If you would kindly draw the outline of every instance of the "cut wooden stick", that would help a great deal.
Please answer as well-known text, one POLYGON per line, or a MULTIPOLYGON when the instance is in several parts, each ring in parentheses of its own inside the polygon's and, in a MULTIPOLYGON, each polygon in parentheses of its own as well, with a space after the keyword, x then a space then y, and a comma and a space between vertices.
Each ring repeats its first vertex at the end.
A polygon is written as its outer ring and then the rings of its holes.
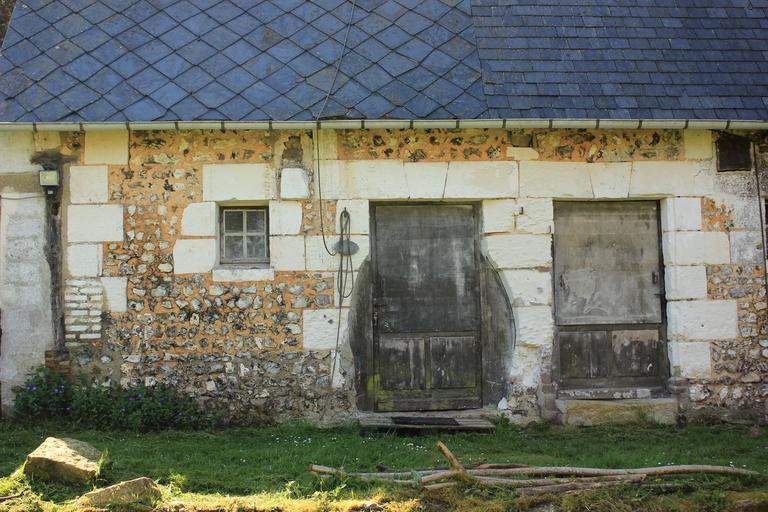
POLYGON ((527 495, 536 495, 554 493, 570 492, 592 490, 623 485, 631 483, 636 483, 642 481, 644 477, 643 475, 630 475, 621 480, 597 482, 582 482, 578 480, 574 482, 561 484, 535 487, 522 488, 517 490, 518 495, 524 496, 527 495))
POLYGON ((447 488, 454 487, 458 485, 458 482, 443 482, 441 483, 437 483, 424 486, 425 491, 426 490, 437 490, 447 488))
POLYGON ((5 496, 0 497, 0 502, 10 501, 11 500, 21 498, 24 494, 23 492, 18 494, 13 495, 5 496))
POLYGON ((421 484, 431 483, 439 481, 463 476, 465 473, 455 470, 445 471, 422 476, 420 480, 421 484))
POLYGON ((614 469, 570 467, 536 467, 501 469, 483 469, 467 470, 468 474, 474 476, 506 476, 529 475, 568 476, 578 477, 640 474, 655 475, 692 474, 702 473, 713 474, 723 474, 749 476, 760 475, 757 472, 745 469, 723 466, 697 465, 680 465, 678 466, 662 466, 646 468, 614 469))
POLYGON ((448 461, 451 467, 455 470, 461 473, 462 475, 466 473, 466 469, 464 467, 450 450, 440 440, 435 444, 438 449, 448 461))

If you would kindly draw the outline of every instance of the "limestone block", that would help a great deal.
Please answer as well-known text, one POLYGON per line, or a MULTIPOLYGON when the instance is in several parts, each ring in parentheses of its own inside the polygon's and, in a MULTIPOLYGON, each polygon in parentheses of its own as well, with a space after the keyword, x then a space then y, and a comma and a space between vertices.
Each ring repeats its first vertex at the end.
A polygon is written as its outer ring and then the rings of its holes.
POLYGON ((95 478, 99 470, 99 461, 102 455, 98 450, 89 444, 75 439, 48 437, 40 446, 27 456, 24 468, 25 474, 44 481, 55 481, 81 485, 87 483, 95 478))
POLYGON ((41 151, 60 148, 61 144, 61 140, 60 133, 56 131, 38 131, 34 133, 34 147, 35 151, 41 151))
POLYGON ((632 170, 630 188, 630 197, 697 196, 711 195, 714 191, 714 171, 707 162, 687 161, 634 161, 632 165, 632 170))
POLYGON ((332 129, 321 129, 317 131, 320 157, 321 160, 334 160, 338 159, 338 140, 336 130, 332 129))
POLYGON ((104 305, 105 311, 120 313, 127 311, 127 277, 102 277, 101 282, 104 292, 105 298, 104 305))
POLYGON ((68 274, 73 277, 94 277, 101 275, 102 261, 102 244, 78 244, 74 245, 70 244, 67 248, 66 259, 68 274))
POLYGON ((76 503, 79 507, 98 508, 109 508, 139 504, 148 505, 152 505, 162 498, 162 493, 159 487, 149 478, 145 477, 141 477, 136 479, 125 481, 103 488, 91 491, 78 498, 76 503))
POLYGON ((509 298, 514 306, 544 305, 548 305, 552 304, 552 276, 550 272, 534 270, 502 270, 500 274, 509 298))
POLYGON ((115 204, 107 204, 103 205, 72 205, 67 208, 67 242, 122 241, 124 236, 123 227, 123 206, 115 204))
POLYGON ((714 143, 712 139, 712 133, 708 130, 699 130, 689 129, 683 131, 685 158, 689 160, 701 160, 713 158, 713 147, 714 143))
POLYGON ((84 158, 85 164, 127 164, 129 156, 129 135, 127 130, 116 130, 102 131, 85 131, 84 158))
POLYGON ((280 187, 280 196, 282 200, 299 199, 304 199, 309 198, 309 177, 304 169, 298 168, 285 168, 281 170, 280 187))
POLYGON ((490 258, 496 268, 501 269, 532 268, 537 267, 550 267, 552 262, 552 235, 540 235, 514 234, 512 235, 494 235, 484 237, 482 241, 483 252, 490 258))
POLYGON ((212 276, 212 281, 219 282, 234 282, 257 281, 270 281, 274 280, 275 272, 273 268, 230 268, 222 267, 213 269, 212 276))
POLYGON ((198 203, 191 203, 184 208, 182 216, 181 231, 182 235, 187 236, 202 236, 211 237, 216 235, 217 231, 217 222, 218 208, 216 202, 202 202, 198 203))
POLYGON ((268 164, 211 164, 203 166, 203 201, 256 200, 264 200, 273 199, 275 194, 274 182, 275 178, 273 169, 268 164))
POLYGON ((276 270, 305 270, 306 266, 305 257, 305 239, 301 236, 270 236, 270 266, 276 270))
POLYGON ((651 420, 656 424, 673 425, 677 424, 677 400, 673 398, 656 398, 652 399, 590 400, 575 399, 571 400, 556 400, 556 406, 560 413, 563 425, 583 426, 629 424, 636 424, 641 420, 651 420))
MULTIPOLYGON (((322 236, 310 236, 306 238, 306 270, 324 270, 329 271, 338 269, 340 255, 333 256, 328 254, 323 244, 322 236)), ((351 236, 351 240, 359 246, 358 252, 352 256, 352 263, 353 269, 357 270, 368 255, 369 253, 369 237, 363 235, 351 236)), ((326 236, 326 242, 331 250, 338 239, 335 237, 330 237, 326 236)))
POLYGON ((520 195, 524 197, 587 198, 594 198, 593 194, 590 175, 585 164, 576 162, 524 161, 519 163, 520 167, 520 195))
POLYGON ((176 240, 173 251, 174 270, 174 274, 203 273, 210 272, 216 264, 218 257, 218 246, 216 238, 210 238, 206 239, 198 239, 176 240))
POLYGON ((69 191, 71 203, 106 203, 108 200, 108 170, 106 165, 94 165, 92 166, 71 166, 69 169, 69 191))
POLYGON ((627 162, 618 162, 614 163, 598 163, 584 164, 587 166, 592 186, 593 196, 598 199, 603 198, 625 198, 629 196, 629 192, 631 172, 631 163, 627 162))
POLYGON ((42 169, 39 165, 30 163, 30 158, 35 150, 32 131, 2 131, 0 134, 0 152, 3 156, 0 160, 0 174, 9 174, 31 172, 42 169))
POLYGON ((730 231, 730 254, 731 262, 739 264, 757 264, 762 262, 764 257, 762 234, 758 231, 730 231))
POLYGON ((488 200, 482 201, 482 207, 483 233, 491 233, 510 232, 515 230, 515 218, 518 211, 517 201, 510 199, 501 199, 499 200, 488 200))
POLYGON ((448 165, 448 170, 443 197, 447 199, 474 198, 478 199, 487 198, 497 198, 516 197, 518 193, 518 163, 511 161, 475 161, 471 162, 451 161, 448 165))
POLYGON ((738 327, 737 304, 736 300, 695 300, 691 301, 670 301, 667 305, 668 327, 668 335, 671 340, 724 340, 733 339, 738 336, 738 327))
POLYGON ((707 299, 707 284, 706 267, 702 265, 695 266, 669 266, 665 267, 665 290, 667 300, 707 299))
MULTIPOLYGON (((321 309, 315 310, 305 309, 302 314, 303 350, 332 350, 336 349, 337 332, 339 329, 339 309, 321 309)), ((342 309, 341 315, 340 338, 344 336, 347 330, 348 318, 348 309, 342 309)))
POLYGON ((530 388, 540 385, 541 357, 539 347, 517 344, 514 349, 512 357, 512 364, 510 370, 509 380, 514 384, 530 388))
POLYGON ((339 161, 329 160, 323 162, 320 175, 324 199, 407 199, 410 195, 403 162, 399 160, 359 160, 339 161))
POLYGON ((365 200, 338 200, 336 207, 336 232, 340 233, 340 216, 342 211, 346 209, 350 215, 350 222, 351 234, 369 234, 370 230, 370 208, 369 201, 365 200))
POLYGON ((520 198, 517 202, 519 210, 519 214, 516 220, 516 231, 521 232, 535 234, 549 234, 554 232, 553 200, 547 198, 520 198))
POLYGON ((708 232, 689 231, 685 232, 667 232, 662 235, 662 246, 665 265, 689 265, 730 263, 730 246, 728 236, 725 232, 708 232))
POLYGON ((551 346, 553 342, 554 332, 554 320, 551 306, 545 305, 540 306, 533 306, 517 307, 513 308, 515 322, 515 326, 517 331, 516 338, 518 344, 533 346, 551 346))
POLYGON ((528 147, 508 147, 506 151, 507 157, 520 161, 521 160, 535 160, 539 158, 539 153, 535 149, 528 147))
POLYGON ((420 162, 416 163, 406 162, 403 166, 405 177, 408 187, 407 193, 409 198, 416 199, 438 199, 444 197, 446 190, 446 178, 448 171, 448 162, 420 162))
POLYGON ((269 233, 275 235, 296 235, 302 232, 303 214, 302 204, 297 201, 270 201, 269 206, 269 233))
POLYGON ((695 197, 677 197, 675 198, 666 198, 661 201, 661 219, 662 231, 693 231, 702 229, 701 198, 695 197))
POLYGON ((698 379, 706 379, 712 377, 710 346, 710 342, 668 342, 668 348, 669 360, 673 375, 685 378, 698 379))

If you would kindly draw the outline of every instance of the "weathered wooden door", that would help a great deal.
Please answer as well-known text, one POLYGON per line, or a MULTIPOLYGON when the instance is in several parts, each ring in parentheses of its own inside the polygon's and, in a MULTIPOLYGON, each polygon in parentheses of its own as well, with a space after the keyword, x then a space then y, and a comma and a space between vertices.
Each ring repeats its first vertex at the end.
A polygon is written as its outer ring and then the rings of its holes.
POLYGON ((555 308, 558 331, 559 364, 561 384, 565 387, 617 387, 659 385, 666 370, 663 339, 662 297, 663 293, 660 263, 658 202, 650 201, 629 202, 555 202, 554 266, 555 270, 555 308))
POLYGON ((388 205, 374 207, 374 278, 373 305, 375 376, 375 410, 383 411, 441 410, 479 407, 481 400, 480 370, 481 366, 480 327, 475 209, 470 205, 444 205, 388 205))

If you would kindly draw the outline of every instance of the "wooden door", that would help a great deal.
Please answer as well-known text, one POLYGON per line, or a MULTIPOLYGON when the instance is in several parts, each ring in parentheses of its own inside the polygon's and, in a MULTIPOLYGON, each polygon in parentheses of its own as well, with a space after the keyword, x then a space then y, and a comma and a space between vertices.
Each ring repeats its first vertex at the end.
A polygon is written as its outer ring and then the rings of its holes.
POLYGON ((479 278, 477 270, 477 232, 474 207, 470 205, 389 205, 374 207, 374 278, 373 305, 375 377, 375 409, 379 411, 442 410, 480 407, 481 399, 480 370, 481 366, 479 296, 479 278))
POLYGON ((561 384, 567 387, 614 387, 655 385, 661 382, 666 370, 662 333, 662 283, 660 259, 658 203, 651 201, 629 202, 556 202, 554 248, 555 303, 561 384))

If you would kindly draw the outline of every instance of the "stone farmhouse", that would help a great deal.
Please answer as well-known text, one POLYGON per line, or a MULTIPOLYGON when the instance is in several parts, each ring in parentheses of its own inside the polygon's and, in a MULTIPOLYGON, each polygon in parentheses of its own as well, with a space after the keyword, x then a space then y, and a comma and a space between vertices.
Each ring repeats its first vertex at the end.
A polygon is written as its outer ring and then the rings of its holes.
POLYGON ((768 180, 768 5, 758 0, 356 0, 18 0, 0 54, 0 391, 4 410, 13 406, 12 388, 39 364, 110 386, 171 384, 241 421, 308 419, 321 424, 377 414, 502 414, 521 424, 547 419, 573 424, 653 417, 662 421, 714 418, 765 422, 768 411, 768 324, 766 320, 765 202, 768 180))

